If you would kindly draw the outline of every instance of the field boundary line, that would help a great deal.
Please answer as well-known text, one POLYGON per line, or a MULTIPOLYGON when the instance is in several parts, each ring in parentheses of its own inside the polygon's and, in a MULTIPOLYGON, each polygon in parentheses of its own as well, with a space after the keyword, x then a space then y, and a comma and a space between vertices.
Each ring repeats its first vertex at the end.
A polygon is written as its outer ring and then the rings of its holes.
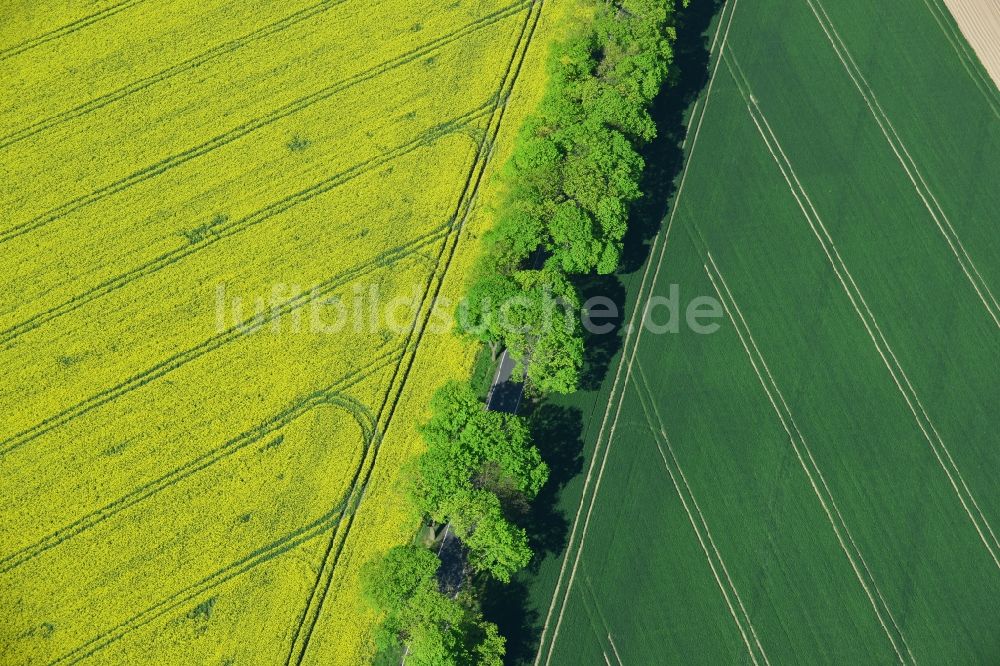
POLYGON ((1000 92, 992 79, 984 69, 979 57, 969 52, 969 45, 964 35, 947 8, 939 5, 937 0, 924 0, 925 5, 958 57, 964 68, 978 89, 986 99, 995 116, 1000 117, 1000 92))
POLYGON ((996 326, 1000 329, 1000 305, 962 243, 960 237, 937 200, 885 111, 881 106, 873 90, 850 53, 819 0, 805 0, 809 6, 855 86, 861 95, 896 157, 961 267, 996 326), (824 15, 821 19, 817 6, 824 15), (989 301, 984 293, 989 294, 989 301))
POLYGON ((708 562, 713 575, 740 633, 751 660, 756 665, 760 665, 751 642, 757 647, 765 664, 770 666, 770 662, 762 645, 748 612, 714 540, 707 522, 670 442, 663 420, 656 406, 656 401, 641 364, 638 367, 639 380, 633 379, 632 384, 636 391, 649 428, 664 465, 708 562), (662 445, 661 440, 666 446, 675 467, 686 489, 701 524, 700 530, 662 445), (728 591, 721 578, 716 567, 716 559, 728 584, 728 591), (739 615, 730 598, 730 591, 735 598, 740 610, 739 615), (647 400, 658 423, 654 424, 647 400), (706 546, 706 537, 713 553, 706 546), (749 637, 746 630, 748 626, 750 633, 749 637))
POLYGON ((0 575, 6 574, 47 551, 93 528, 123 511, 154 497, 165 489, 230 457, 245 450, 287 426, 314 408, 329 403, 344 391, 366 380, 389 364, 402 347, 398 347, 382 354, 363 369, 354 370, 327 387, 311 393, 295 401, 252 428, 149 482, 133 488, 126 494, 58 529, 30 545, 0 558, 0 575))
POLYGON ((34 135, 93 112, 140 91, 237 50, 251 43, 277 34, 290 27, 319 15, 350 0, 322 0, 317 3, 294 12, 285 17, 230 41, 215 46, 195 56, 113 91, 92 99, 75 107, 40 120, 26 127, 0 138, 0 150, 3 150, 34 135))
POLYGON ((306 305, 315 295, 323 296, 365 274, 388 267, 411 256, 413 252, 444 237, 448 225, 442 225, 428 233, 373 257, 367 263, 359 264, 328 279, 313 291, 303 292, 287 300, 272 310, 270 316, 257 320, 252 318, 235 325, 195 346, 174 354, 118 384, 95 394, 83 401, 75 404, 21 432, 0 442, 0 461, 8 454, 42 435, 155 380, 160 378, 178 368, 238 339, 252 334, 269 321, 285 315, 306 305))
MULTIPOLYGON (((418 311, 404 346, 404 355, 397 364, 376 418, 376 425, 385 417, 381 432, 388 432, 417 355, 429 320, 433 313, 466 224, 476 205, 480 186, 494 153, 495 145, 506 114, 507 104, 518 79, 542 13, 544 0, 532 0, 505 72, 501 78, 495 98, 495 105, 486 131, 483 135, 463 186, 449 230, 439 252, 435 266, 429 277, 418 311), (412 346, 412 350, 406 362, 406 349, 412 346), (429 305, 421 320, 425 301, 429 305), (398 388, 392 397, 393 387, 398 383, 398 388)), ((301 665, 308 649, 313 632, 321 614, 341 555, 350 535, 355 513, 351 511, 346 523, 338 523, 333 531, 314 587, 295 630, 286 663, 301 665)), ((356 502, 359 507, 376 464, 382 440, 380 435, 371 449, 371 461, 367 465, 356 502)))
MULTIPOLYGON (((829 492, 828 488, 803 436, 798 427, 790 410, 786 414, 780 409, 774 395, 778 396, 782 404, 788 409, 782 393, 754 339, 746 321, 711 253, 706 249, 707 260, 704 268, 747 354, 753 368, 787 435, 795 453, 849 563, 870 602, 875 614, 900 662, 906 664, 906 660, 884 618, 878 602, 869 587, 869 583, 875 588, 879 598, 885 603, 874 579, 867 582, 855 560, 855 555, 862 560, 860 550, 852 554, 841 533, 841 528, 847 531, 846 522, 839 527, 827 503, 827 499, 833 504, 833 496, 825 497, 817 484, 814 471, 829 492), (805 449, 815 468, 812 472, 800 449, 805 449), (740 321, 746 328, 747 339, 740 329, 740 321), (719 287, 720 281, 729 298, 725 297, 719 287), (764 369, 770 382, 765 380, 760 368, 764 369), (739 322, 733 314, 733 310, 738 314, 739 322), (717 283, 713 270, 720 279, 717 283), (752 344, 754 352, 749 349, 752 344)), ((909 654, 911 663, 916 662, 906 643, 905 639, 889 608, 885 605, 884 609, 909 654)))
POLYGON ((41 34, 0 51, 0 62, 16 56, 31 49, 53 40, 61 38, 120 12, 142 3, 147 0, 125 0, 92 14, 82 17, 60 27, 41 34))
MULTIPOLYGON (((882 331, 862 292, 854 280, 805 189, 802 185, 762 111, 752 95, 748 99, 744 96, 749 114, 807 221, 850 301, 915 419, 919 427, 954 489, 962 505, 996 565, 1000 569, 1000 561, 993 546, 987 539, 954 478, 956 474, 995 542, 992 529, 971 493, 931 420, 882 331), (943 449, 954 468, 954 475, 942 458, 939 448, 943 449), (928 432, 924 419, 938 438, 937 445, 928 432), (867 312, 872 322, 860 311, 859 301, 867 312), (755 114, 754 108, 767 128, 767 134, 755 114), (851 283, 853 292, 844 279, 844 274, 851 283), (910 392, 903 388, 900 377, 907 386, 910 392), (914 401, 924 418, 919 417, 914 401), (806 203, 812 212, 812 217, 806 209, 806 203)), ((730 70, 739 87, 736 71, 730 70)))
POLYGON ((429 147, 439 140, 465 129, 473 122, 486 115, 489 107, 489 102, 476 109, 423 132, 407 143, 396 146, 388 151, 362 161, 344 170, 270 203, 251 213, 235 220, 223 219, 217 223, 208 225, 199 239, 176 247, 161 254, 155 258, 103 282, 21 322, 0 332, 0 350, 6 350, 18 338, 93 301, 104 297, 128 285, 136 280, 150 276, 171 265, 200 252, 229 237, 240 234, 266 221, 316 197, 327 193, 371 172, 382 166, 423 148, 429 147))
POLYGON ((261 116, 249 120, 207 141, 159 160, 113 182, 66 202, 28 220, 0 232, 0 245, 57 221, 68 215, 212 152, 244 137, 342 93, 358 85, 366 83, 474 33, 487 28, 522 11, 530 0, 518 0, 511 5, 473 21, 452 32, 444 34, 420 46, 281 106, 261 116))
MULTIPOLYGON (((640 285, 623 346, 623 350, 608 399, 608 403, 598 434, 592 459, 587 474, 556 585, 539 641, 539 647, 533 666, 539 666, 549 627, 560 592, 584 505, 591 482, 596 461, 601 451, 601 441, 608 422, 628 350, 628 343, 634 331, 636 335, 617 408, 596 480, 573 565, 550 642, 545 662, 547 666, 551 658, 589 525, 589 520, 594 506, 624 397, 625 390, 641 336, 641 327, 636 331, 636 317, 641 308, 644 317, 657 281, 677 209, 708 105, 721 58, 715 62, 709 81, 704 101, 691 143, 691 149, 685 160, 685 164, 661 245, 655 272, 644 303, 643 296, 656 247, 661 235, 657 233, 640 285)), ((728 37, 738 0, 732 0, 724 5, 710 50, 714 52, 720 36, 727 8, 729 11, 728 23, 722 39, 723 47, 728 37)), ((682 152, 687 143, 686 135, 682 145, 682 152)))

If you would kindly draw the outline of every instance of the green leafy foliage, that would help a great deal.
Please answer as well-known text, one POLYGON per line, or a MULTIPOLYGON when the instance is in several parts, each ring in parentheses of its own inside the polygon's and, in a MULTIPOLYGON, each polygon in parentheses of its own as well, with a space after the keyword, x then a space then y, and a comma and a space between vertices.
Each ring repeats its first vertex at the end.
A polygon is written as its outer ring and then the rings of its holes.
POLYGON ((511 523, 505 516, 498 495, 483 489, 466 488, 449 497, 441 510, 448 518, 453 529, 469 550, 469 562, 476 570, 488 572, 495 578, 503 582, 509 582, 511 576, 529 563, 532 555, 525 531, 511 523))
POLYGON ((440 561, 431 551, 415 546, 399 546, 390 550, 383 559, 370 562, 363 573, 364 593, 372 606, 386 614, 375 640, 382 649, 400 641, 406 642, 416 658, 427 663, 443 663, 446 656, 457 651, 460 638, 456 632, 463 615, 461 608, 439 591, 435 575, 440 561))
POLYGON ((497 626, 493 623, 485 622, 480 624, 481 634, 474 650, 475 663, 481 666, 503 666, 506 649, 506 639, 500 634, 497 626))
MULTIPOLYGON (((532 384, 543 392, 572 392, 576 388, 583 361, 582 334, 578 326, 552 327, 549 319, 540 315, 547 310, 550 290, 524 285, 559 282, 553 275, 611 274, 619 267, 631 206, 641 195, 640 180, 645 164, 637 149, 655 137, 656 129, 648 109, 671 71, 673 34, 673 4, 662 0, 628 0, 614 3, 600 2, 589 28, 555 47, 550 66, 550 85, 535 115, 524 125, 503 175, 506 193, 497 209, 495 227, 484 239, 485 252, 463 308, 469 315, 461 329, 497 349, 502 345, 523 365, 532 384), (518 304, 512 307, 515 326, 504 326, 498 304, 517 295, 518 304), (538 251, 547 254, 544 271, 526 268, 538 251), (526 274, 541 272, 537 279, 526 274)), ((580 299, 568 297, 569 289, 562 288, 559 297, 571 303, 580 299)))
MULTIPOLYGON (((583 338, 579 318, 580 298, 570 276, 613 273, 619 266, 631 206, 641 196, 640 179, 645 165, 638 148, 655 137, 656 128, 648 109, 670 73, 673 4, 664 0, 601 1, 588 28, 555 48, 550 65, 551 83, 537 111, 523 126, 503 175, 505 190, 471 284, 459 310, 459 330, 494 349, 504 345, 535 388, 543 392, 573 393, 583 365, 583 338)), ((434 396, 431 417, 421 430, 428 448, 418 461, 413 496, 415 504, 436 523, 447 523, 466 547, 471 568, 505 582, 532 559, 527 534, 510 519, 534 500, 549 473, 523 420, 516 416, 486 411, 470 385, 450 382, 434 396)), ((439 559, 420 547, 399 547, 370 567, 366 577, 366 593, 374 606, 387 614, 379 638, 384 645, 406 643, 411 664, 503 664, 505 642, 495 625, 485 622, 466 591, 464 603, 441 594, 435 577, 439 559)))
POLYGON ((443 666, 450 665, 460 666, 485 663, 502 664, 505 642, 494 624, 484 621, 480 612, 469 598, 451 598, 439 590, 436 574, 440 562, 434 552, 418 546, 398 546, 388 551, 384 557, 368 563, 362 573, 363 591, 370 605, 386 615, 376 634, 376 643, 381 650, 405 644, 408 650, 407 662, 411 664, 443 666))
POLYGON ((459 309, 458 316, 458 327, 464 333, 492 345, 497 344, 505 338, 500 313, 501 306, 517 295, 517 286, 513 279, 507 275, 493 272, 483 275, 472 284, 459 309))
MULTIPOLYGON (((663 1, 638 0, 612 5, 602 3, 590 29, 558 47, 551 62, 551 85, 534 119, 524 127, 506 173, 507 195, 501 208, 501 221, 507 210, 528 210, 545 221, 541 244, 567 273, 610 273, 616 269, 627 224, 627 208, 640 196, 639 181, 644 164, 636 148, 655 137, 655 126, 647 110, 667 77, 672 56, 671 6, 663 1)), ((536 241, 539 235, 535 229, 529 240, 536 241)))
POLYGON ((484 571, 503 581, 509 580, 510 575, 527 564, 531 557, 525 532, 509 521, 507 513, 533 499, 547 480, 548 469, 532 442, 527 424, 519 417, 487 411, 468 385, 454 381, 442 388, 432 401, 432 417, 422 430, 428 448, 418 461, 419 473, 414 494, 415 503, 436 522, 450 523, 454 532, 468 548, 470 561, 476 570, 484 571))
POLYGON ((542 392, 570 393, 576 389, 583 362, 583 339, 578 315, 580 304, 577 291, 562 271, 547 265, 543 270, 520 271, 511 276, 518 287, 518 296, 506 303, 501 315, 508 351, 518 364, 515 371, 526 370, 529 380, 542 392))

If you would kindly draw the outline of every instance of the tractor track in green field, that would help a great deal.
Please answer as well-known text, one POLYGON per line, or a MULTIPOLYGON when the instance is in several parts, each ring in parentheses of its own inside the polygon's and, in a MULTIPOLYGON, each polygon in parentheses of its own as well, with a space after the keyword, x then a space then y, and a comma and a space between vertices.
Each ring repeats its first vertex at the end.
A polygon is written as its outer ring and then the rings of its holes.
POLYGON ((831 526, 839 544, 872 607, 879 622, 900 662, 915 664, 916 660, 903 633, 875 579, 838 506, 831 490, 802 433, 782 392, 754 338, 751 330, 722 273, 704 242, 694 239, 706 259, 704 269, 738 336, 756 375, 787 435, 797 458, 831 526))
POLYGON ((843 289, 912 415, 954 491, 961 505, 996 566, 1000 569, 1000 544, 986 516, 965 480, 950 451, 925 408, 916 390, 886 337, 875 315, 841 255, 827 228, 774 132, 752 94, 741 86, 748 85, 745 77, 741 85, 738 63, 733 60, 737 68, 732 74, 748 111, 764 144, 780 171, 789 189, 843 289))
POLYGON ((231 129, 209 140, 163 159, 114 182, 100 187, 87 194, 75 198, 27 221, 0 232, 0 244, 36 230, 61 219, 72 213, 162 174, 231 143, 363 83, 370 81, 499 22, 522 11, 530 0, 521 0, 386 61, 309 94, 231 129))
POLYGON ((941 0, 906 3, 872 21, 869 4, 804 0, 783 18, 779 2, 734 5, 710 12, 713 40, 702 81, 702 50, 695 66, 702 108, 690 111, 686 154, 663 227, 652 237, 643 272, 620 276, 629 306, 613 361, 591 393, 555 405, 580 411, 583 471, 556 504, 571 526, 560 540, 563 552, 524 580, 549 600, 537 624, 535 664, 616 662, 597 621, 601 609, 643 617, 615 634, 625 657, 653 663, 718 648, 717 662, 803 661, 811 654, 837 661, 987 663, 998 652, 992 633, 1000 531, 994 533, 990 479, 995 351, 1000 303, 991 290, 992 218, 996 96, 981 84, 983 71, 933 10, 941 0), (655 295, 675 286, 706 289, 725 321, 717 340, 688 329, 654 342, 635 325, 655 295), (597 615, 587 605, 594 593, 581 588, 591 567, 605 567, 597 615), (653 444, 640 423, 648 427, 667 471, 630 444, 653 444), (651 571, 642 591, 629 593, 629 569, 651 571), (637 549, 620 535, 657 526, 637 549), (663 254, 676 212, 682 236, 663 254), (676 574, 691 573, 690 592, 676 586, 676 574), (675 414, 665 427, 660 407, 673 404, 675 414), (649 639, 662 626, 683 627, 649 639), (713 108, 698 142, 708 102, 713 108))
MULTIPOLYGON (((820 0, 805 0, 824 32, 838 58, 863 99, 902 168, 960 266, 995 325, 1000 329, 1000 305, 985 279, 979 271, 945 212, 927 183, 916 162, 912 157, 847 46, 841 38, 820 0)), ((750 86, 734 58, 734 63, 742 76, 744 84, 750 86)))
POLYGON ((72 120, 86 115, 184 72, 194 69, 254 42, 278 33, 348 1, 349 0, 323 0, 318 3, 297 11, 275 22, 235 39, 216 46, 198 55, 176 64, 148 77, 133 82, 123 87, 62 112, 38 121, 29 126, 0 138, 0 151, 32 136, 72 120))
POLYGON ((363 176, 384 165, 464 129, 488 113, 488 103, 474 110, 427 130, 411 141, 353 166, 272 203, 247 216, 231 221, 227 219, 207 227, 201 239, 183 245, 160 255, 156 258, 76 295, 58 305, 0 332, 0 348, 9 348, 17 338, 83 306, 118 290, 141 278, 146 277, 201 251, 226 238, 243 232, 298 205, 363 176))
POLYGON ((20 54, 50 41, 61 38, 120 12, 147 1, 148 0, 125 0, 116 4, 84 17, 75 20, 59 28, 46 32, 0 51, 0 62, 20 54))
MULTIPOLYGON (((0 459, 56 428, 64 425, 94 409, 109 403, 211 352, 252 333, 266 322, 254 326, 251 319, 235 325, 195 346, 177 353, 118 384, 102 391, 41 421, 35 425, 0 443, 0 459)), ((269 319, 281 317, 306 305, 316 296, 324 296, 368 273, 388 267, 410 256, 422 247, 436 243, 446 236, 450 224, 443 224, 430 232, 377 255, 370 261, 342 272, 321 283, 313 291, 301 293, 274 308, 269 319)))
MULTIPOLYGON (((417 318, 404 346, 411 347, 411 352, 400 357, 376 417, 376 423, 385 422, 378 432, 387 432, 416 358, 417 353, 456 250, 466 222, 471 214, 487 167, 490 163, 507 108, 507 102, 516 83, 541 16, 544 0, 532 0, 509 62, 499 85, 494 109, 488 129, 481 141, 475 158, 467 176, 455 211, 453 231, 442 246, 417 311, 417 318), (420 315, 427 303, 426 314, 420 315), (398 386, 393 395, 393 385, 398 386)), ((350 533, 355 513, 351 512, 345 521, 339 522, 330 537, 315 584, 295 629, 285 666, 301 666, 307 652, 342 552, 350 533)), ((381 437, 377 436, 358 496, 360 502, 375 467, 381 444, 381 437)))
POLYGON ((715 57, 704 98, 699 110, 697 101, 693 106, 690 121, 695 131, 686 135, 681 147, 682 152, 690 144, 670 211, 666 221, 666 228, 655 235, 641 280, 622 346, 622 353, 618 363, 577 508, 571 527, 555 587, 544 620, 533 665, 539 666, 544 659, 545 666, 550 664, 588 532, 591 519, 624 401, 626 391, 643 331, 643 322, 636 323, 640 310, 644 316, 657 283, 679 203, 684 190, 689 166, 694 154, 721 61, 720 55, 726 45, 739 0, 727 0, 723 5, 718 24, 709 51, 715 57), (585 516, 583 511, 590 492, 590 502, 585 516), (604 435, 610 419, 611 426, 606 439, 604 435), (602 457, 600 469, 597 464, 598 457, 602 457), (622 369, 626 370, 622 384, 622 369), (653 279, 649 283, 651 269, 653 279))
POLYGON ((770 662, 744 603, 712 535, 710 528, 670 442, 664 422, 657 407, 654 395, 641 364, 638 364, 638 379, 633 378, 632 384, 635 389, 651 435, 663 461, 664 466, 696 536, 725 602, 741 635, 744 644, 753 663, 759 666, 758 655, 766 666, 770 666, 770 662), (681 487, 682 483, 686 491, 686 496, 681 487), (732 593, 735 603, 730 597, 732 593), (697 512, 698 520, 694 519, 697 512))
MULTIPOLYGON (((177 483, 250 447, 285 427, 315 407, 328 404, 346 390, 364 381, 388 365, 400 350, 394 349, 374 359, 362 369, 354 370, 327 387, 305 396, 251 429, 235 437, 149 482, 134 488, 124 495, 49 534, 45 538, 15 552, 0 558, 0 575, 6 574, 46 552, 100 524, 125 510, 149 499, 177 483)), ((365 436, 369 438, 374 434, 369 432, 365 436)))

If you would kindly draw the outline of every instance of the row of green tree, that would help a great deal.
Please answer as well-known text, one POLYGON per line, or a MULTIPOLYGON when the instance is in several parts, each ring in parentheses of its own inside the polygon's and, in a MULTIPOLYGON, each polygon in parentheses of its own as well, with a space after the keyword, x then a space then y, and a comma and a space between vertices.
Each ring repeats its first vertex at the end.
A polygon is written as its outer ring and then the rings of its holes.
MULTIPOLYGON (((459 329, 492 347, 494 358, 502 347, 515 359, 535 393, 575 391, 584 361, 579 298, 573 276, 614 273, 620 262, 630 206, 640 197, 639 180, 645 164, 638 151, 657 131, 648 109, 670 73, 674 4, 671 0, 596 0, 593 17, 582 30, 555 48, 550 58, 550 84, 537 110, 523 127, 502 176, 505 190, 458 316, 459 329)), ((524 418, 488 411, 468 383, 449 383, 432 399, 430 420, 420 429, 427 447, 418 460, 411 492, 413 503, 432 525, 445 525, 461 541, 469 570, 459 591, 443 590, 438 577, 441 560, 424 545, 398 546, 368 565, 363 577, 366 597, 385 616, 375 639, 382 651, 405 646, 408 664, 502 664, 506 642, 495 625, 482 618, 475 587, 489 577, 506 583, 533 558, 527 535, 518 522, 549 476, 524 418)))
POLYGON ((571 393, 577 388, 583 363, 583 340, 580 322, 580 301, 572 276, 613 273, 620 265, 630 206, 641 196, 640 180, 645 164, 638 150, 655 136, 656 127, 648 111, 671 71, 674 5, 670 0, 623 0, 619 2, 600 2, 590 26, 556 47, 551 59, 550 84, 537 110, 522 129, 504 173, 505 194, 496 211, 495 224, 484 240, 484 248, 459 319, 459 327, 497 350, 505 347, 534 387, 541 392, 571 393))
POLYGON ((394 647, 405 644, 411 664, 502 664, 505 642, 495 625, 484 620, 477 602, 474 583, 488 576, 508 583, 512 574, 527 565, 532 555, 525 530, 515 524, 548 478, 548 469, 531 439, 527 422, 518 416, 489 411, 467 383, 451 382, 437 392, 431 403, 432 418, 420 429, 428 448, 419 458, 411 494, 415 506, 435 525, 445 525, 461 542, 470 572, 454 595, 441 591, 437 575, 441 562, 434 552, 421 545, 397 546, 383 558, 370 563, 363 575, 366 594, 375 607, 387 615, 375 639, 379 649, 391 654, 394 647))

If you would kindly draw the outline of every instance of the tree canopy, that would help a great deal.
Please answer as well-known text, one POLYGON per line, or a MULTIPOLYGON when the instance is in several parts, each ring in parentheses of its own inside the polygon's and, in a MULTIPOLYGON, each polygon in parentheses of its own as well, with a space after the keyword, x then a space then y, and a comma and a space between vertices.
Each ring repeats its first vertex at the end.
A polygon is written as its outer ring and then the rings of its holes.
POLYGON ((418 460, 418 473, 414 493, 414 502, 436 522, 450 523, 454 532, 469 550, 470 562, 476 570, 488 572, 501 581, 507 581, 513 573, 527 564, 531 556, 524 530, 511 523, 506 514, 516 505, 532 501, 547 480, 548 469, 531 440, 530 432, 524 420, 515 416, 488 411, 466 383, 451 382, 437 392, 431 403, 432 416, 421 430, 428 448, 418 460))
MULTIPOLYGON (((674 3, 666 0, 595 0, 596 12, 583 30, 554 49, 550 62, 549 85, 536 111, 524 123, 502 175, 503 193, 459 313, 459 330, 497 350, 504 345, 538 391, 568 393, 576 389, 583 364, 580 300, 573 276, 616 272, 623 253, 630 209, 641 196, 640 181, 645 164, 639 150, 657 134, 649 108, 671 73, 674 3)), ((428 449, 418 459, 413 501, 434 522, 447 523, 466 548, 472 569, 505 582, 532 558, 525 531, 515 523, 519 511, 536 496, 549 475, 523 418, 488 411, 467 384, 449 383, 432 399, 430 420, 420 429, 428 449)), ((410 664, 501 666, 506 645, 496 626, 484 620, 470 590, 451 598, 440 591, 436 576, 440 560, 429 549, 401 545, 369 565, 363 575, 366 598, 386 616, 377 638, 381 645, 408 645, 410 664)))
POLYGON ((504 195, 496 211, 494 228, 484 236, 484 252, 464 304, 462 330, 491 345, 495 353, 502 344, 518 362, 527 366, 528 380, 542 392, 572 392, 577 386, 584 358, 580 326, 554 329, 540 316, 552 291, 579 309, 579 299, 567 277, 592 273, 609 274, 617 270, 623 251, 631 205, 641 197, 640 180, 645 164, 638 150, 657 133, 648 109, 670 73, 674 36, 672 3, 656 0, 623 0, 619 2, 598 2, 594 19, 583 31, 555 47, 550 63, 550 84, 539 106, 519 134, 512 155, 503 172, 504 195), (499 305, 516 298, 516 327, 503 326, 499 305), (530 265, 540 251, 546 258, 544 267, 530 265))
POLYGON ((405 644, 408 649, 407 663, 431 666, 462 666, 476 664, 502 664, 506 643, 494 624, 483 620, 481 613, 468 596, 452 598, 440 592, 436 577, 439 560, 432 551, 416 546, 398 546, 389 550, 384 557, 368 563, 362 573, 363 592, 373 607, 384 613, 386 617, 377 632, 376 641, 380 648, 405 644))

